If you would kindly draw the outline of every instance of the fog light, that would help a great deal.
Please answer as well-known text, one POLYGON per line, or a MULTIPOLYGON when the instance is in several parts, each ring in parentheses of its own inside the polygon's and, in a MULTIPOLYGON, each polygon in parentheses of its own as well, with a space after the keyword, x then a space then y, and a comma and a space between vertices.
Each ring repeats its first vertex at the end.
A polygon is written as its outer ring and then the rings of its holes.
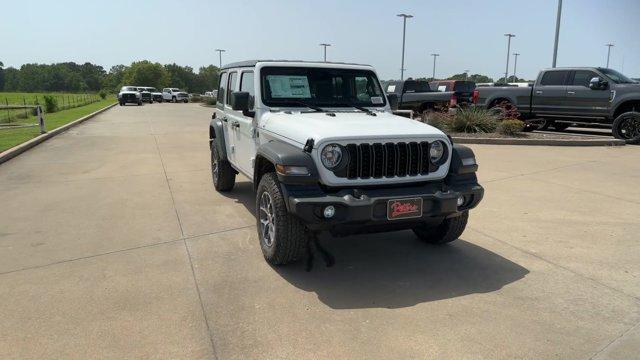
POLYGON ((460 195, 457 199, 457 206, 459 207, 464 205, 466 200, 464 196, 462 195, 460 195))
POLYGON ((323 214, 325 218, 332 218, 335 214, 335 210, 334 206, 328 206, 324 208, 323 214))

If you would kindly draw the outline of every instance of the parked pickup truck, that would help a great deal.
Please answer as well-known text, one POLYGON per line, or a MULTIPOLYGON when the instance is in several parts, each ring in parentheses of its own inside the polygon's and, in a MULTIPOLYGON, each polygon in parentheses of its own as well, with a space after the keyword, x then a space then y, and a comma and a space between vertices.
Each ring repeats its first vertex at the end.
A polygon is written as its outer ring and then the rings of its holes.
POLYGON ((392 95, 393 103, 397 97, 397 106, 398 110, 411 110, 415 113, 420 114, 431 111, 441 111, 461 105, 471 104, 473 101, 473 92, 464 96, 459 97, 455 91, 439 91, 431 87, 428 81, 406 80, 404 81, 391 81, 387 83, 385 91, 388 95, 392 95))
POLYGON ((176 102, 182 102, 187 103, 189 100, 189 94, 177 88, 163 88, 162 93, 163 101, 176 102))
POLYGON ((612 69, 595 67, 584 67, 580 68, 557 68, 542 70, 532 87, 479 87, 478 106, 489 108, 515 106, 524 119, 541 118, 540 128, 544 129, 551 126, 559 130, 564 130, 573 123, 584 124, 607 124, 612 126, 613 135, 630 143, 640 143, 640 85, 622 74, 612 69))
MULTIPOLYGON (((290 263, 317 250, 324 254, 317 242, 317 233, 330 233, 334 235, 412 229, 416 236, 426 243, 443 244, 457 239, 465 229, 470 210, 481 201, 484 191, 477 181, 475 156, 470 148, 453 143, 444 133, 428 124, 393 115, 374 69, 367 65, 321 62, 266 60, 228 64, 221 69, 216 109, 209 128, 209 139, 213 185, 217 191, 228 192, 233 190, 237 174, 242 174, 253 183, 258 240, 264 257, 270 264, 279 265, 290 263)), ((241 188, 238 197, 245 197, 241 188)))

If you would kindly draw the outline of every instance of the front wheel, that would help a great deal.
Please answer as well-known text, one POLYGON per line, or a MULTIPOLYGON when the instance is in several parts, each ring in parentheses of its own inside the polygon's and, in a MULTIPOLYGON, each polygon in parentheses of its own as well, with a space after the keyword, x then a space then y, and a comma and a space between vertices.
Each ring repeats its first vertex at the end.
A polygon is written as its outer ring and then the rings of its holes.
POLYGON ((184 99, 184 103, 188 103, 188 99, 184 99))
POLYGON ((640 144, 640 112, 630 111, 632 112, 627 112, 620 115, 614 120, 612 128, 612 132, 615 138, 623 140, 628 144, 640 144))
POLYGON ((554 122, 553 125, 554 129, 558 131, 562 131, 565 130, 573 124, 568 123, 554 122))
POLYGON ((266 261, 273 265, 283 265, 294 262, 303 256, 308 239, 308 233, 301 221, 287 212, 284 198, 277 177, 275 173, 267 173, 262 178, 258 186, 256 198, 256 213, 258 236, 262 252, 266 261))
POLYGON ((424 225, 414 228, 413 231, 418 238, 426 243, 435 244, 443 244, 451 242, 459 238, 464 231, 468 220, 468 211, 464 211, 461 215, 451 218, 444 219, 442 223, 436 226, 430 226, 424 225))
POLYGON ((177 102, 177 100, 175 96, 173 97, 172 98, 172 102, 175 103, 177 102))

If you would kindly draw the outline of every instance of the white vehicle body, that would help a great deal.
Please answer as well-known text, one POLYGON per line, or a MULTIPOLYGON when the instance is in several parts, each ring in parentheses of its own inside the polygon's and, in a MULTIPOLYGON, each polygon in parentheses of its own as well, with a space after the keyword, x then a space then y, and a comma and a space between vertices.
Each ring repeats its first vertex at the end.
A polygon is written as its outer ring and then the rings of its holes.
MULTIPOLYGON (((387 100, 384 107, 369 108, 377 115, 373 116, 351 107, 322 108, 336 116, 329 116, 322 112, 310 112, 305 106, 280 108, 270 107, 262 103, 260 76, 253 76, 253 86, 255 93, 255 117, 244 116, 241 112, 233 110, 225 96, 231 92, 240 91, 241 81, 236 81, 233 88, 218 96, 217 116, 221 118, 226 117, 229 124, 238 124, 237 127, 225 126, 226 152, 232 166, 249 178, 253 178, 256 150, 260 145, 273 141, 285 142, 302 149, 309 138, 314 139, 315 145, 311 154, 320 173, 322 183, 329 186, 389 184, 443 179, 448 171, 448 163, 439 167, 437 171, 425 175, 385 178, 375 178, 355 180, 337 177, 322 165, 319 153, 326 144, 335 143, 342 145, 363 143, 414 142, 441 140, 447 144, 447 151, 450 151, 451 143, 446 135, 438 129, 424 123, 393 115, 387 100)), ((245 72, 258 74, 266 66, 329 68, 342 69, 358 69, 376 72, 371 66, 366 65, 298 62, 259 62, 255 66, 230 69, 226 73, 236 73, 237 79, 241 79, 245 72)))
POLYGON ((164 101, 177 102, 188 102, 189 97, 188 93, 183 91, 178 88, 164 88, 162 91, 162 96, 164 101))
POLYGON ((124 85, 121 89, 118 94, 118 100, 121 106, 127 103, 134 103, 138 104, 141 103, 141 95, 136 86, 130 86, 124 85))

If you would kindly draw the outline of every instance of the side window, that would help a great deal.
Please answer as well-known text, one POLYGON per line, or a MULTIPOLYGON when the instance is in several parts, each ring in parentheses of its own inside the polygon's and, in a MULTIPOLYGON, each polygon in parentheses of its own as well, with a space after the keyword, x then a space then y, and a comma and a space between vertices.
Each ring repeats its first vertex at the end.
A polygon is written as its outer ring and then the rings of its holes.
POLYGON ((224 73, 220 74, 219 85, 219 89, 218 89, 216 105, 217 107, 222 109, 223 108, 224 100, 224 96, 226 92, 226 88, 227 80, 228 73, 224 72, 224 73))
POLYGON ((249 92, 249 109, 252 110, 254 109, 255 98, 254 83, 254 72, 243 72, 241 77, 240 90, 242 92, 249 92))
POLYGON ((230 105, 230 102, 231 94, 234 90, 236 87, 236 85, 238 74, 237 72, 230 72, 226 92, 225 100, 225 104, 230 105))
POLYGON ((564 85, 566 76, 568 73, 568 71, 547 71, 543 76, 541 81, 541 85, 546 85, 544 86, 553 85, 564 85))
POLYGON ((405 80, 403 92, 407 93, 416 91, 417 86, 416 82, 411 80, 407 80, 406 82, 405 80))
POLYGON ((580 86, 589 87, 590 80, 593 78, 598 76, 597 74, 591 71, 585 70, 576 70, 574 74, 574 79, 573 77, 572 85, 576 86, 580 86))

